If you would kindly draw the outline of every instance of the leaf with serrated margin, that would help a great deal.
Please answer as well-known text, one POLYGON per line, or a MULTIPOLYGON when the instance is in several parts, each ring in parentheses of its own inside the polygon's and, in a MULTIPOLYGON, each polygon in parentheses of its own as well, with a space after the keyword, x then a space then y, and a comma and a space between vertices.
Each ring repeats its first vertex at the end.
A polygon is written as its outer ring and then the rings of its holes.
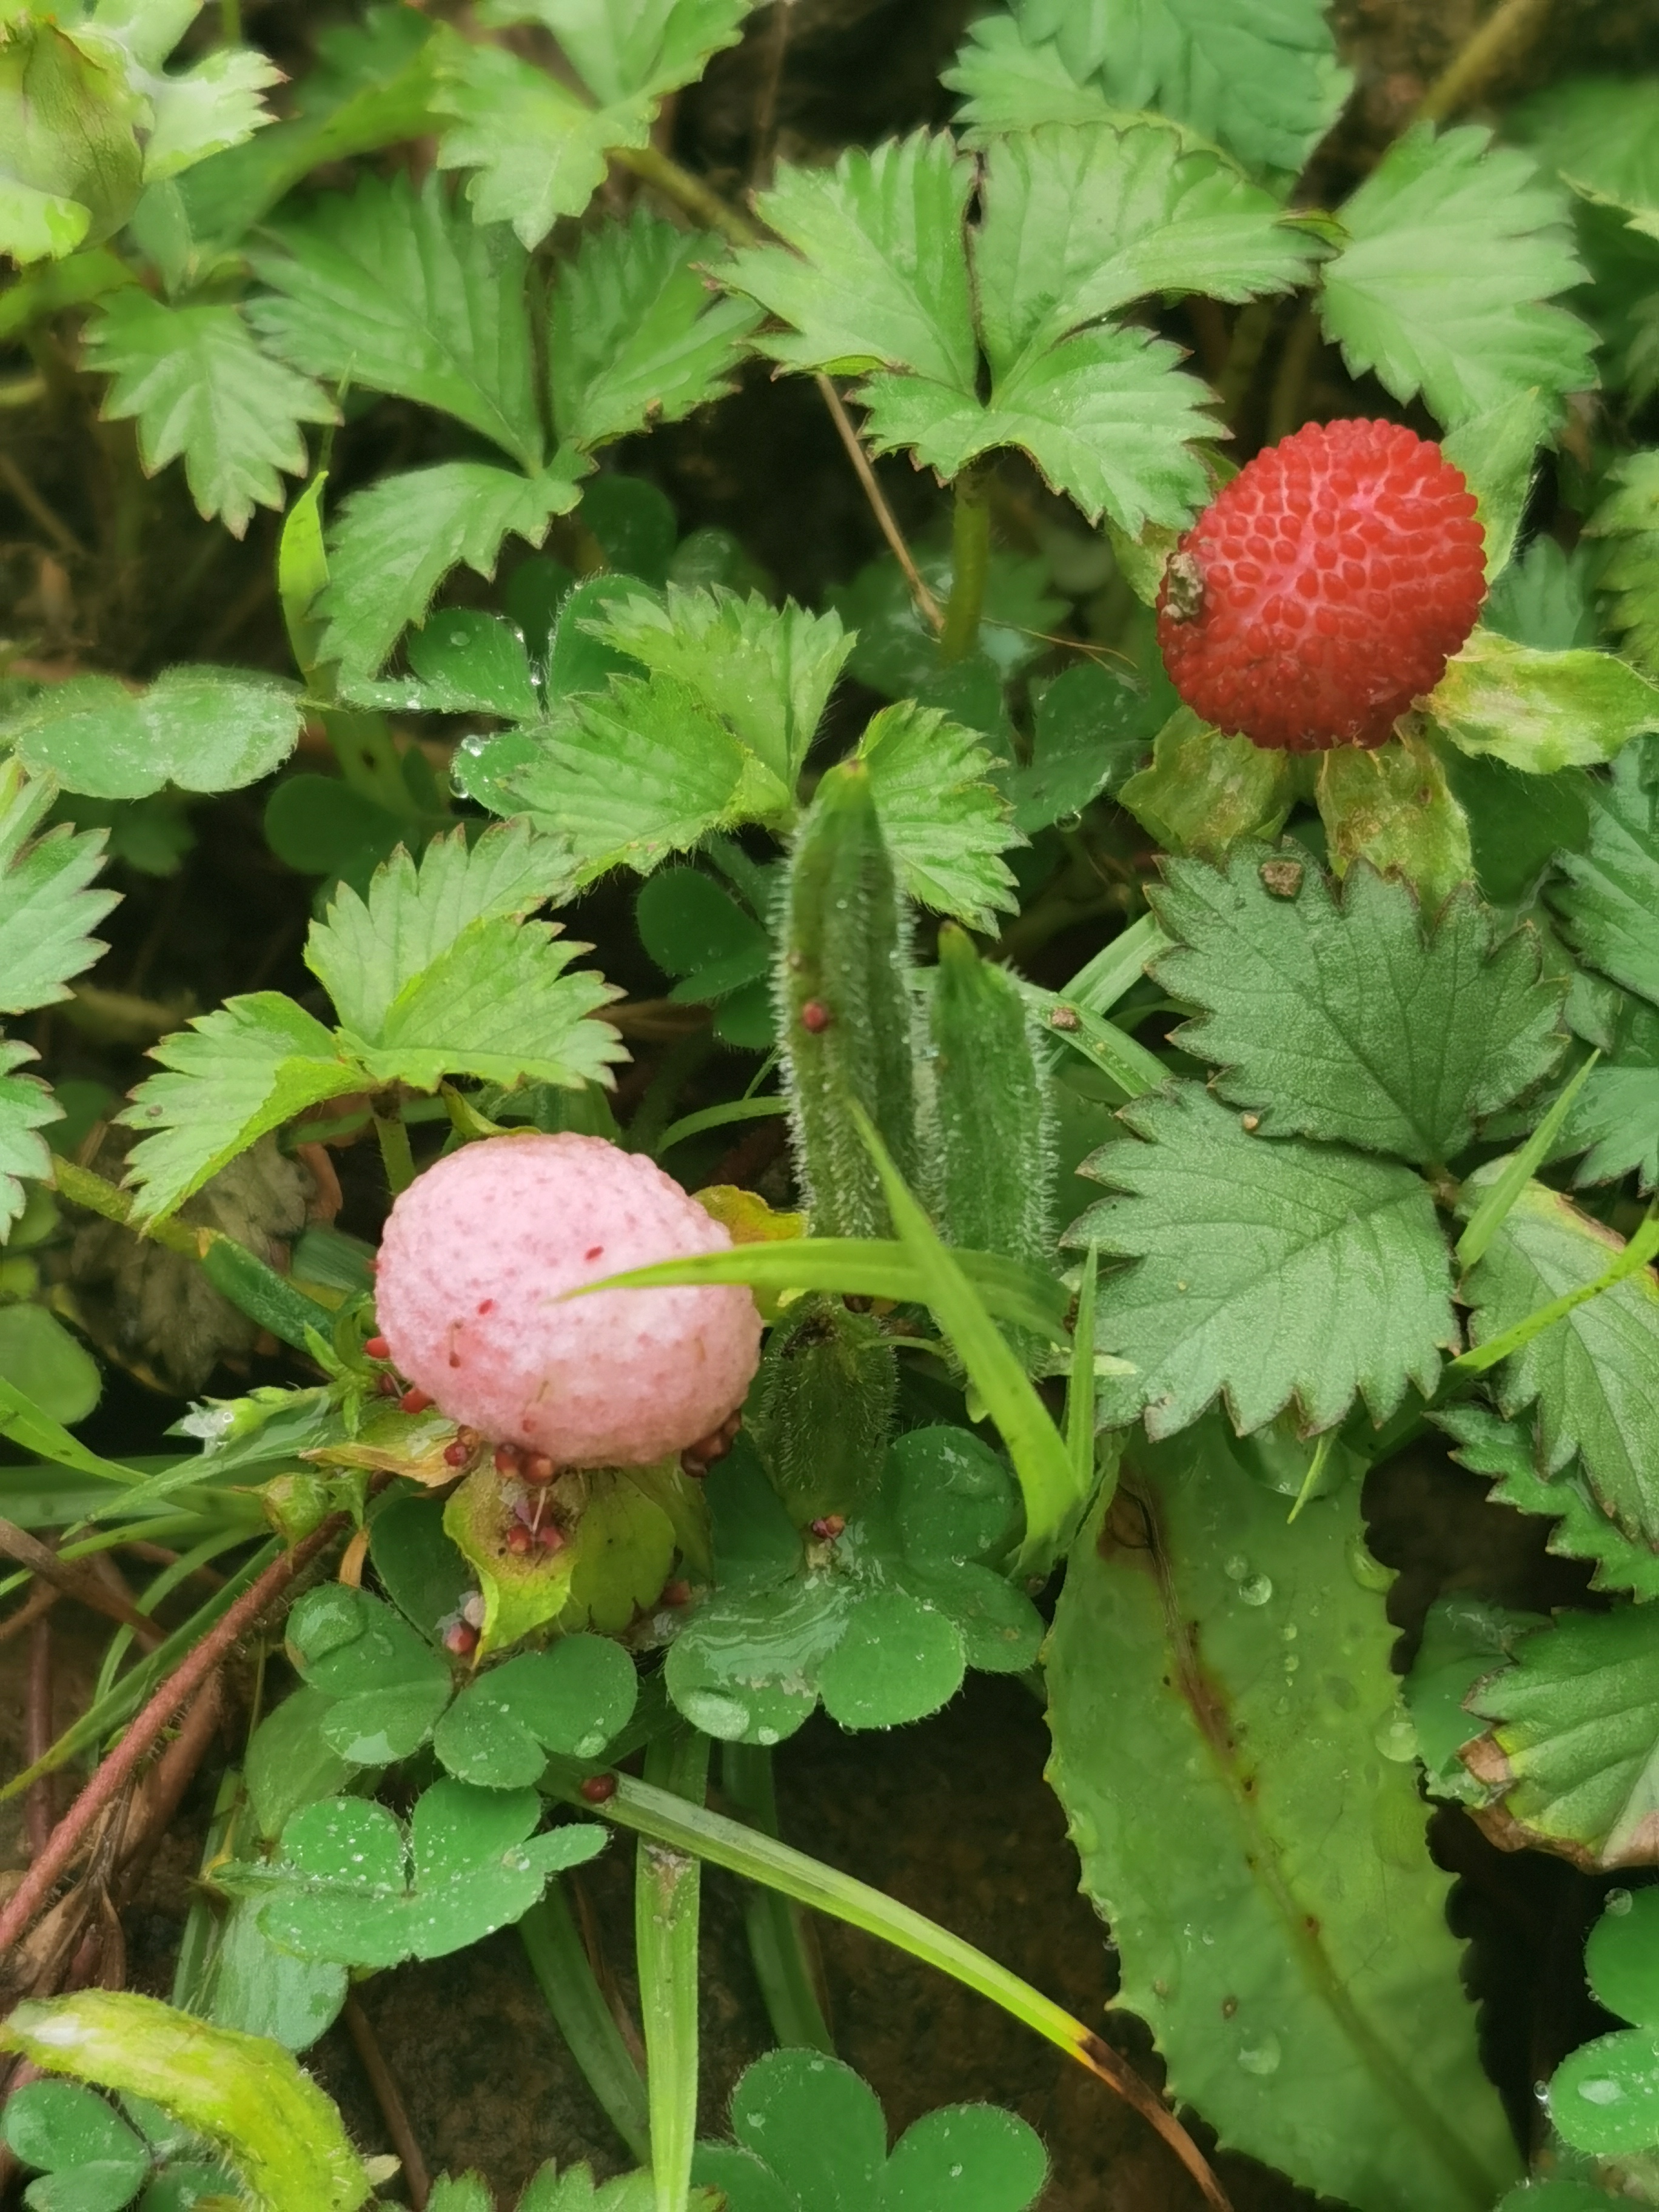
POLYGON ((165 671, 143 692, 135 693, 112 677, 80 677, 45 689, 0 731, 25 763, 75 793, 101 799, 143 799, 171 785, 196 793, 241 788, 278 768, 294 750, 303 720, 298 686, 250 671, 194 663, 165 671))
POLYGON ((670 584, 662 600, 641 594, 611 605, 588 626, 606 643, 658 675, 675 679, 693 690, 782 784, 791 789, 811 747, 828 699, 856 641, 833 611, 815 616, 789 600, 778 609, 754 592, 745 599, 721 587, 692 588, 670 584))
POLYGON ((467 196, 479 223, 509 222, 526 248, 536 246, 561 216, 580 216, 605 176, 610 150, 643 147, 649 137, 653 104, 643 96, 596 110, 568 87, 519 57, 497 46, 470 44, 456 36, 445 40, 433 106, 451 119, 438 145, 438 167, 471 169, 467 196))
POLYGON ((31 1046, 0 1036, 0 1243, 25 1207, 24 1179, 42 1180, 50 1174, 50 1149, 38 1132, 63 1118, 63 1110, 43 1080, 16 1073, 24 1064, 38 1058, 31 1046))
MULTIPOLYGON (((1630 1534, 1659 1543, 1659 1285, 1650 1267, 1643 1267, 1565 1314, 1499 1364, 1495 1371, 1496 1399, 1506 1417, 1536 1407, 1540 1468, 1552 1477, 1579 1456, 1585 1480, 1605 1510, 1630 1534)), ((1565 1196, 1538 1182, 1526 1184, 1460 1294, 1471 1309, 1470 1342, 1484 1344, 1554 1300, 1595 1282, 1623 1252, 1626 1240, 1577 1209, 1565 1196)), ((1465 1184, 1464 1209, 1472 1211, 1496 1163, 1465 1184)))
POLYGON ((973 243, 981 331, 994 372, 1001 379, 1023 358, 1140 297, 1192 292, 1233 301, 1292 289, 1305 280, 1319 248, 1312 238, 1286 224, 1274 199, 1218 154, 1184 149, 1178 132, 1151 120, 1131 127, 1049 125, 994 142, 988 154, 982 193, 983 217, 973 243))
POLYGON ((1219 869, 1194 860, 1165 860, 1165 884, 1151 894, 1153 910, 1175 946, 1159 957, 1152 973, 1174 999, 1199 1013, 1176 1034, 1182 1050, 1223 1070, 1214 1086, 1225 1100, 1253 1112, 1267 1136, 1302 1135, 1444 1167, 1472 1143, 1479 1123, 1538 1084, 1559 1058, 1566 1040, 1560 1024, 1565 981, 1542 978, 1537 938, 1528 930, 1498 937, 1494 917, 1465 886, 1428 922, 1407 884, 1357 864, 1337 895, 1322 871, 1307 865, 1292 896, 1271 888, 1273 851, 1254 845, 1234 852, 1219 869))
MULTIPOLYGON (((941 72, 940 82, 963 96, 957 123, 964 144, 981 147, 1000 135, 1028 131, 1044 125, 1126 121, 1133 111, 1111 104, 1097 78, 1073 76, 1051 40, 1029 41, 1015 18, 995 14, 973 23, 951 67, 941 72)), ((1181 126, 1171 122, 1167 127, 1180 132, 1181 126)))
POLYGON ((568 960, 592 948, 578 942, 556 943, 557 925, 488 916, 472 922, 398 994, 370 1039, 360 1041, 347 1030, 345 1039, 378 1083, 401 1082, 418 1090, 434 1091, 445 1074, 462 1074, 509 1087, 528 1079, 574 1089, 589 1080, 610 1084, 610 1064, 629 1056, 611 1025, 589 1018, 621 993, 592 971, 564 974, 568 960))
POLYGON ((1560 421, 1567 394, 1594 385, 1593 332, 1551 298, 1583 281, 1565 197, 1523 153, 1493 146, 1481 126, 1460 126, 1437 138, 1430 125, 1419 125, 1398 140, 1344 205, 1340 218, 1350 242, 1325 268, 1320 311, 1322 325, 1356 374, 1370 371, 1402 401, 1419 395, 1449 428, 1535 386, 1555 422, 1560 421))
POLYGON ((880 368, 908 370, 968 401, 974 393, 977 369, 963 223, 975 171, 946 134, 917 133, 904 140, 846 151, 833 168, 785 167, 757 204, 764 221, 788 246, 741 250, 722 270, 723 281, 795 328, 757 341, 762 351, 793 368, 857 373, 880 368))
POLYGON ((975 26, 945 82, 970 95, 964 118, 983 132, 1073 117, 1071 108, 1044 106, 1062 98, 1060 75, 1113 110, 1157 109, 1173 121, 1224 145, 1254 171, 1294 177, 1340 112, 1353 79, 1338 63, 1324 0, 1018 0, 1012 27, 992 17, 975 26))
POLYGON ((567 849, 558 841, 538 835, 524 823, 494 825, 470 847, 464 830, 431 840, 417 865, 402 846, 374 872, 366 900, 347 884, 338 886, 324 920, 313 924, 306 945, 305 962, 329 993, 343 1027, 374 1042, 399 994, 427 971, 471 925, 484 918, 522 919, 544 902, 566 896, 572 884, 567 849))
POLYGON ((149 74, 146 85, 154 118, 144 146, 143 176, 146 185, 168 179, 213 155, 243 143, 272 119, 261 94, 283 79, 283 73, 265 54, 247 47, 223 46, 179 75, 149 74))
POLYGON ((1609 471, 1607 481, 1613 489, 1585 526, 1587 535, 1611 539, 1597 586, 1608 598, 1607 621, 1632 659, 1649 673, 1659 679, 1659 450, 1628 454, 1609 471))
POLYGON ((1183 1083, 1125 1107, 1119 1116, 1144 1143, 1109 1143, 1080 1170, 1115 1192, 1074 1222, 1063 1242, 1137 1263, 1102 1276, 1097 1299, 1097 1348, 1132 1363, 1133 1376, 1101 1380, 1098 1405, 1103 1425, 1123 1426, 1144 1412, 1149 1434, 1163 1438, 1186 1426, 1221 1395, 1240 1433, 1255 1430, 1294 1402, 1307 1430, 1322 1431, 1344 1419, 1358 1393, 1378 1422, 1395 1409, 1411 1382, 1426 1397, 1439 1378, 1441 1349, 1455 1344, 1449 1257, 1428 1188, 1409 1168, 1338 1147, 1250 1135, 1233 1113, 1195 1084, 1183 1083))
POLYGON ((1014 875, 1000 855, 1027 841, 1014 826, 1010 804, 991 777, 994 763, 973 733, 938 711, 906 701, 882 710, 869 722, 855 754, 868 769, 871 793, 882 832, 907 893, 925 906, 951 915, 983 932, 995 932, 997 912, 1018 909, 1014 875))
POLYGON ((1659 1553, 1628 1540, 1596 1504, 1576 1469, 1549 1477, 1540 1469, 1531 1424, 1507 1421, 1487 1407, 1473 1404, 1450 1407, 1433 1415, 1434 1422, 1454 1440, 1453 1456, 1476 1474, 1496 1478, 1489 1499, 1555 1522, 1547 1547, 1553 1555, 1595 1563, 1591 1587, 1598 1590, 1629 1590, 1642 1601, 1659 1596, 1659 1553))
POLYGON ((1659 728, 1659 687, 1614 654, 1591 649, 1540 651, 1479 627, 1455 657, 1424 705, 1438 727, 1461 750, 1477 757, 1495 758, 1531 775, 1550 775, 1569 766, 1598 766, 1611 759, 1636 737, 1659 728))
POLYGON ((921 378, 879 374, 869 377, 859 394, 869 410, 866 433, 878 452, 913 446, 920 462, 951 478, 978 455, 1008 446, 1024 447, 1051 488, 1070 497, 1092 522, 1105 514, 1131 538, 1149 520, 1182 526, 1208 494, 1209 477, 1193 446, 1216 434, 1216 423, 1202 411, 1211 398, 1206 386, 1178 368, 1180 349, 1139 328, 1109 325, 1077 334, 1023 360, 995 388, 989 403, 921 378))
POLYGON ((1659 763, 1659 739, 1650 738, 1625 750, 1614 763, 1610 781, 1588 787, 1591 828, 1585 849, 1560 854, 1558 865, 1566 879, 1549 894, 1573 948, 1587 963, 1656 1006, 1659 1006, 1659 788, 1644 779, 1659 763))
POLYGON ((1644 1195, 1659 1185, 1659 1012, 1632 1000, 1625 1000, 1615 1019, 1612 1047, 1589 1073, 1571 1109, 1551 1156, 1554 1159, 1578 1158, 1572 1180, 1577 1187, 1621 1181, 1633 1174, 1644 1195))
POLYGON ((526 297, 527 257, 510 230, 473 222, 452 208, 435 175, 417 193, 404 174, 385 180, 366 173, 350 193, 322 196, 296 218, 272 225, 273 244, 254 248, 249 258, 269 291, 247 301, 247 318, 270 349, 313 376, 398 395, 447 412, 481 433, 532 471, 543 455, 526 297))
POLYGON ((453 567, 463 562, 486 578, 492 576, 501 544, 510 532, 539 546, 553 516, 573 508, 579 496, 575 480, 586 465, 574 456, 560 453, 544 472, 532 479, 477 462, 452 462, 382 479, 347 499, 328 538, 330 580, 316 604, 326 623, 319 660, 339 662, 348 675, 368 677, 377 673, 407 623, 422 618, 437 586, 453 567))
POLYGON ((1653 1863, 1659 1850, 1659 1638, 1652 1614, 1636 1607, 1601 1616, 1571 1614, 1519 1641, 1509 1665, 1470 1694, 1468 1708, 1492 1724, 1486 1735, 1464 1748, 1463 1759, 1478 1779, 1504 1792, 1499 1805, 1474 1817, 1510 1849, 1526 1844, 1553 1850, 1593 1871, 1653 1863))
POLYGON ((343 1054, 333 1034, 282 994, 264 992, 235 998, 159 1042, 149 1054, 167 1071, 143 1081, 117 1120, 142 1133, 129 1158, 129 1180, 136 1188, 134 1218, 148 1223, 171 1212, 209 1178, 264 1134, 308 1107, 365 1087, 364 1070, 343 1054))
POLYGON ((1565 181, 1585 197, 1613 204, 1630 214, 1659 221, 1659 82, 1648 73, 1621 76, 1583 76, 1558 80, 1519 103, 1506 117, 1506 124, 1565 181))
POLYGON ((574 698, 561 719, 524 736, 534 750, 507 779, 507 793, 537 822, 568 841, 584 882, 623 862, 646 874, 672 851, 688 849, 716 826, 787 808, 788 793, 742 746, 696 691, 671 678, 613 678, 609 693, 574 698), (745 785, 752 790, 763 780, 765 805, 744 805, 745 785))
POLYGON ((281 508, 285 495, 280 472, 303 474, 307 465, 301 422, 328 424, 339 419, 334 404, 315 382, 259 350, 239 307, 228 302, 167 305, 136 287, 111 295, 86 331, 86 365, 112 378, 101 410, 111 419, 137 418, 141 459, 151 475, 182 453, 191 496, 204 517, 219 516, 235 537, 244 534, 255 506, 281 508))
POLYGON ((711 54, 737 42, 744 18, 757 0, 482 0, 481 20, 493 26, 538 22, 558 40, 566 56, 597 100, 611 103, 640 94, 659 95, 695 80, 711 54))
POLYGON ((1349 1482, 1287 1520, 1285 1501, 1246 1474, 1218 1417, 1172 1447, 1129 1446, 1117 1503, 1085 1528, 1073 1551, 1045 1656, 1054 1754, 1049 1771, 1080 1852, 1084 1889, 1108 1923, 1122 1965, 1119 2001, 1147 2021, 1168 2065, 1171 2095, 1201 2110, 1226 2146, 1251 2152, 1320 2196, 1380 2212, 1466 2212, 1492 2203, 1516 2166, 1508 2123, 1480 2063, 1474 2016, 1459 1986, 1459 1947, 1446 1924, 1449 1878, 1432 1864, 1414 1765, 1377 1753, 1398 1731, 1397 1685, 1389 1666, 1395 1632, 1376 1588, 1361 1586, 1350 1564, 1365 1543, 1358 1483, 1349 1482))
POLYGON ((70 980, 94 963, 106 947, 89 934, 118 902, 118 893, 90 888, 103 861, 106 833, 101 830, 77 833, 64 824, 38 837, 34 834, 54 805, 58 787, 50 777, 29 777, 20 761, 0 758, 0 1013, 16 1014, 68 998, 70 980))
POLYGON ((679 420, 696 407, 729 392, 745 339, 760 316, 747 301, 712 296, 698 264, 720 257, 722 243, 713 235, 682 232, 641 208, 628 220, 587 233, 573 258, 561 264, 555 283, 549 329, 549 374, 554 417, 561 439, 589 448, 657 422, 679 420))

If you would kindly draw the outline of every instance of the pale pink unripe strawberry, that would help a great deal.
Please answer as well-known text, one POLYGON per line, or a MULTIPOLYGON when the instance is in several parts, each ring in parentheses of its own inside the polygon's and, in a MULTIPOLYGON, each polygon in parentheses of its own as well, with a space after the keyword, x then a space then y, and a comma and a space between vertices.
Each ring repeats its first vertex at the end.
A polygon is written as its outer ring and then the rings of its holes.
POLYGON ((732 1285, 613 1291, 563 1302, 570 1289, 650 1263, 728 1248, 729 1234, 652 1161, 592 1136, 564 1133, 503 1136, 471 1144, 436 1163, 397 1199, 386 1226, 376 1275, 377 1321, 396 1367, 454 1420, 550 1457, 557 1467, 649 1464, 712 1435, 742 1401, 757 1363, 761 1322, 749 1290, 732 1285))

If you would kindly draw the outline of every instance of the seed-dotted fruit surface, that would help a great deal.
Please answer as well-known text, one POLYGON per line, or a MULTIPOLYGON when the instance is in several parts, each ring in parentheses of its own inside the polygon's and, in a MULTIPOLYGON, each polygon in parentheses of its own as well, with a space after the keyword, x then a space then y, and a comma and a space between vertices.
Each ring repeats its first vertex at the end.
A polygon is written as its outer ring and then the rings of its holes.
POLYGON ((1249 461, 1200 517, 1171 556, 1158 600, 1158 636, 1166 666, 1181 698, 1209 722, 1266 748, 1319 751, 1340 744, 1382 745, 1413 700, 1431 691, 1474 626, 1485 592, 1482 529, 1464 478, 1437 447, 1401 426, 1368 420, 1310 424, 1249 461))
POLYGON ((435 1164, 397 1199, 386 1227, 376 1279, 376 1316, 398 1370, 456 1420, 549 1457, 556 1467, 648 1464, 709 1434, 741 1403, 757 1363, 761 1322, 749 1291, 728 1285, 609 1291, 561 1304, 562 1292, 636 1267, 729 1247, 729 1234, 652 1162, 594 1137, 566 1133, 501 1137, 471 1144, 435 1164))

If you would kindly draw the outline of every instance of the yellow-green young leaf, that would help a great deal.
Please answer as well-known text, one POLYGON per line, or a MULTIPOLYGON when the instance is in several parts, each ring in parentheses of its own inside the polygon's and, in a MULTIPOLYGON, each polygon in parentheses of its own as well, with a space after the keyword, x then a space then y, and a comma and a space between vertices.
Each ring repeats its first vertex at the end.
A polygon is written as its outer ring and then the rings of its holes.
POLYGON ((906 701, 879 711, 866 727, 854 757, 866 769, 873 810, 907 893, 919 903, 951 915, 988 933, 996 928, 995 913, 1017 908, 1013 873, 1001 854, 1028 842, 1013 825, 1009 802, 991 778, 994 763, 973 733, 937 711, 906 701))
POLYGON ((1584 850, 1560 854, 1559 865, 1566 880, 1551 893, 1570 943, 1583 961, 1654 1006, 1659 1006, 1659 792, 1648 780, 1659 750, 1659 741, 1651 738, 1628 749, 1614 762, 1610 781, 1589 786, 1589 837, 1584 850))
POLYGON ((1599 576, 1600 588, 1608 598, 1607 618, 1636 664, 1659 680, 1659 450, 1626 455, 1610 472, 1608 480, 1613 488, 1586 526, 1587 534, 1612 540, 1599 576))
POLYGON ((1474 125, 1437 136, 1426 123, 1410 129, 1341 208, 1340 221, 1350 241, 1325 270, 1320 313, 1324 327, 1355 373, 1371 372, 1401 400, 1421 395, 1443 423, 1452 428, 1529 390, 1540 393, 1553 424, 1559 422, 1567 394, 1594 384, 1591 331, 1551 297, 1582 282, 1583 270, 1574 252, 1567 200, 1523 153, 1492 147, 1490 132, 1474 125))
POLYGON ((1533 775, 1549 775, 1568 766, 1597 766, 1613 758, 1634 737, 1659 728, 1659 687, 1611 653, 1589 650, 1540 652, 1480 627, 1455 658, 1425 705, 1437 725, 1458 748, 1477 757, 1495 758, 1533 775))
POLYGON ((112 678, 86 676, 46 688, 0 730, 25 764, 78 793, 104 800, 143 798, 170 785, 197 793, 238 789, 278 768, 294 749, 302 722, 297 686, 257 673, 198 663, 165 671, 141 694, 112 678))
POLYGON ((745 339, 760 316, 746 301, 711 296, 699 264, 720 259, 722 242, 712 234, 684 232, 640 207, 625 223, 612 222, 586 234, 574 256, 561 264, 555 283, 549 328, 549 375, 554 417, 560 438, 588 448, 657 422, 675 421, 729 391, 745 339))
MULTIPOLYGON (((1659 1427, 1652 1415, 1659 1397, 1659 1287, 1651 1268, 1644 1267, 1566 1313, 1501 1364, 1496 1376, 1498 1402, 1508 1416, 1536 1407, 1540 1468, 1553 1475, 1580 1457, 1585 1479, 1602 1506, 1627 1534, 1659 1541, 1659 1427)), ((1624 1240, 1544 1185, 1531 1182, 1519 1195, 1462 1293, 1472 1309, 1471 1342, 1479 1346, 1562 1297, 1595 1283, 1625 1251, 1624 1240)), ((1472 1178, 1466 1205, 1472 1210, 1480 1194, 1480 1178, 1472 1178)))
POLYGON ((532 471, 543 458, 526 295, 526 256, 509 230, 477 223, 451 206, 436 176, 417 194, 404 175, 385 180, 364 175, 350 195, 326 195, 299 216, 273 226, 274 242, 249 256, 258 274, 272 290, 247 302, 248 319, 273 351, 310 375, 410 398, 457 416, 532 471))
POLYGON ((45 2069, 147 2100, 214 2144, 240 2176, 252 2212, 356 2212, 372 2195, 372 2184, 348 2141, 336 2106, 283 2050, 269 2040, 213 2027, 155 2000, 131 1993, 87 1990, 70 1996, 20 2003, 0 2030, 0 2041, 45 2069))
POLYGON ((82 246, 97 246, 125 222, 141 190, 142 159, 134 129, 143 112, 118 53, 78 40, 70 29, 9 9, 0 28, 0 251, 22 264, 64 257, 82 246))
POLYGON ((1425 908, 1435 908, 1474 873, 1468 819, 1449 787, 1443 764, 1425 744, 1415 738, 1409 744, 1394 740, 1375 750, 1350 746, 1335 747, 1320 757, 1316 793, 1333 870, 1340 877, 1355 860, 1364 860, 1381 873, 1397 872, 1415 887, 1425 908))
POLYGON ((331 423, 338 419, 334 404, 315 382, 259 350, 238 307, 228 302, 167 306, 137 287, 112 295, 86 333, 87 366, 112 377, 102 411, 112 419, 137 418, 143 465, 152 474, 182 453, 191 495, 204 516, 220 516, 234 536, 243 535, 256 505, 280 508, 285 495, 280 472, 303 473, 307 463, 301 423, 331 423))
POLYGON ((1055 1784, 1082 1859, 1084 1882, 1121 1959, 1121 2001, 1150 2022, 1176 2097, 1202 2112, 1226 2146, 1249 2152, 1315 2193, 1373 2212, 1481 2212, 1515 2175, 1516 2154, 1499 2101, 1483 2073, 1446 1911, 1449 1880, 1430 1860, 1413 1757, 1415 1744, 1389 1666, 1394 1638, 1367 1553, 1357 1482, 1312 1500, 1288 1523, 1284 1499, 1243 1473, 1218 1417, 1176 1447, 1131 1449, 1116 1500, 1075 1544, 1046 1655, 1055 1784))
POLYGON ((1065 1243, 1136 1263, 1103 1273, 1098 1290, 1097 1348, 1130 1363, 1130 1374, 1102 1379, 1098 1402, 1104 1425, 1124 1426, 1144 1413, 1149 1433, 1163 1438, 1186 1426, 1221 1396, 1241 1434, 1259 1428, 1293 1402, 1309 1431, 1333 1427, 1361 1395, 1377 1421, 1397 1407, 1409 1383, 1429 1395, 1439 1376, 1441 1349, 1456 1343, 1449 1253, 1426 1184, 1408 1168, 1334 1146, 1261 1138, 1197 1083, 1183 1083, 1121 1109, 1121 1118, 1143 1143, 1108 1143, 1081 1170, 1119 1194, 1091 1207, 1066 1232, 1065 1243))
POLYGON ((1166 852, 1219 860, 1239 840, 1273 838, 1287 819, 1296 798, 1295 772, 1290 755, 1255 746, 1246 738, 1224 736, 1184 707, 1177 708, 1155 738, 1152 763, 1125 781, 1118 797, 1166 852))

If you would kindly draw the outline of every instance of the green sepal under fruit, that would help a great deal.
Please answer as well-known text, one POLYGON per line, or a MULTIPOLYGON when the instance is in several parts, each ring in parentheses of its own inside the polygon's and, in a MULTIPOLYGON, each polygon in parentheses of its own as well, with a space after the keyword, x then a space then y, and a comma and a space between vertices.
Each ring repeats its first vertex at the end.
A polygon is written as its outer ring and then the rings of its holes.
POLYGON ((1027 1012, 1020 990, 1006 970, 981 958, 966 932, 948 922, 941 928, 929 1013, 931 1037, 928 1164, 941 1226, 953 1245, 995 1252, 1038 1265, 1053 1265, 1055 1245, 1049 1198, 1054 1179, 1053 1112, 1048 1085, 1034 1052, 1027 1012))
POLYGON ((848 761, 830 770, 821 782, 789 864, 787 930, 779 982, 780 1014, 799 1168, 807 1194, 814 1236, 886 1238, 893 1231, 878 1172, 848 1109, 855 1103, 869 1115, 906 1182, 915 1182, 915 1121, 908 983, 909 927, 863 763, 848 761))
POLYGON ((744 1417, 773 1487, 799 1528, 832 1514, 851 1518, 866 1501, 879 1480, 896 1407, 898 1378, 896 1350, 874 1316, 853 1310, 838 1297, 813 1294, 793 1304, 773 1331, 744 1417))

